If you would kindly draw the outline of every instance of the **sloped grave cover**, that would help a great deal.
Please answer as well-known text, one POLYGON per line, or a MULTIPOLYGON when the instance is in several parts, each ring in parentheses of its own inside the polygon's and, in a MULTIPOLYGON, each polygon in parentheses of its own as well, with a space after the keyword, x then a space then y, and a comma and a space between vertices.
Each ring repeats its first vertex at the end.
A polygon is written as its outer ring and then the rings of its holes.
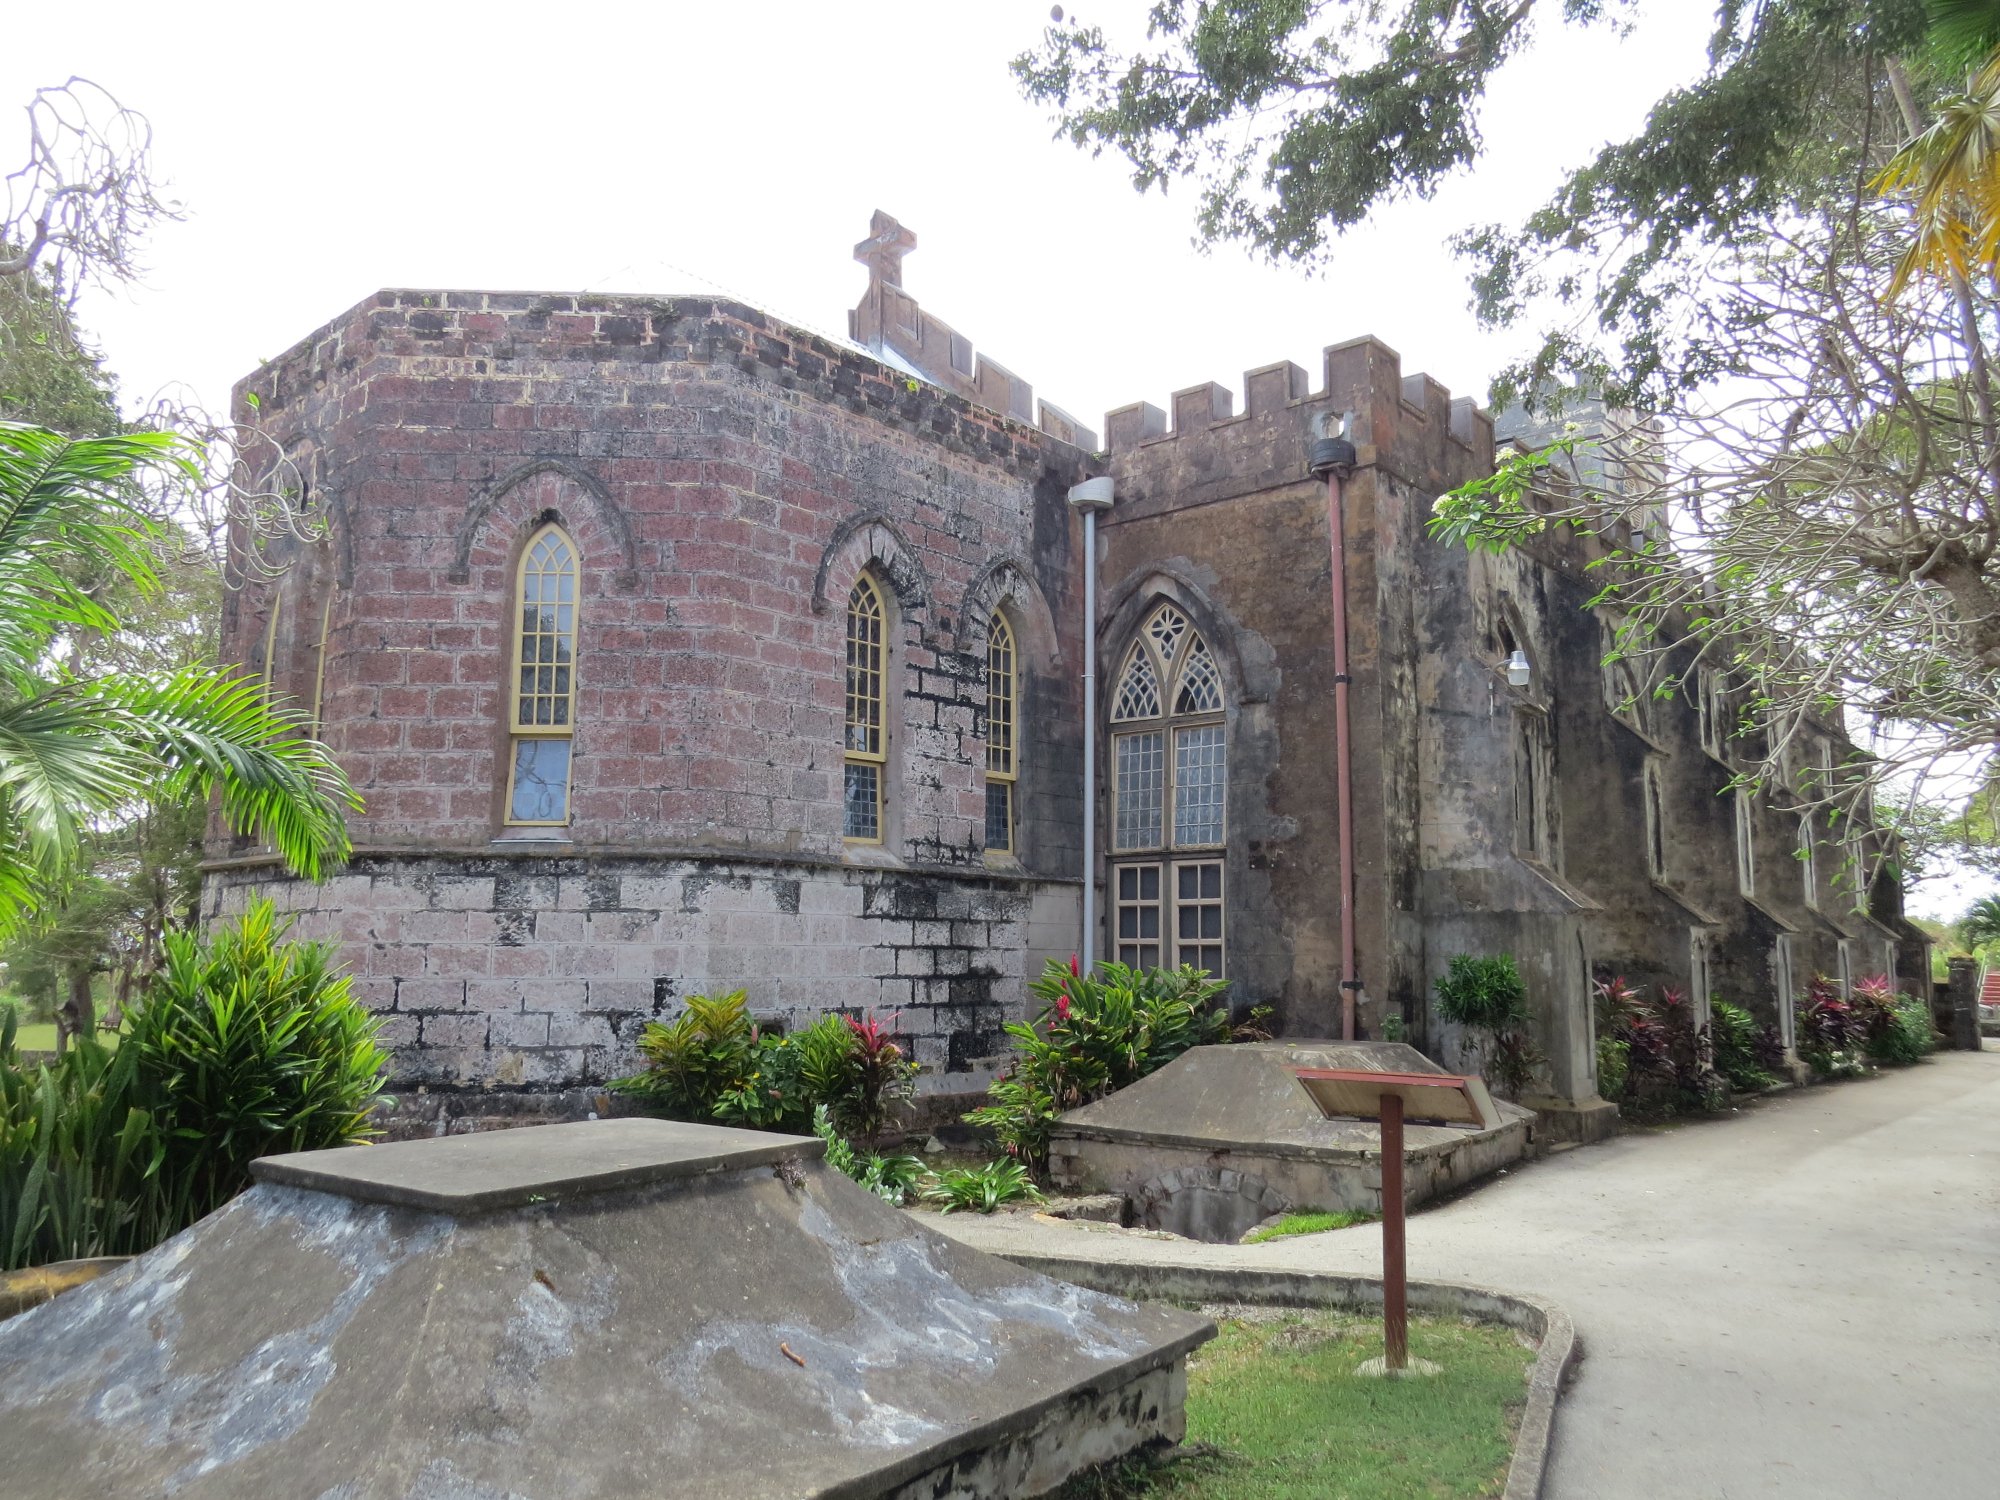
POLYGON ((947 1240, 823 1166, 820 1141, 638 1119, 543 1127, 266 1159, 252 1191, 122 1270, 0 1326, 0 1445, 9 1500, 90 1495, 415 1500, 876 1496, 950 1477, 953 1494, 1039 1492, 1075 1468, 1182 1430, 1180 1361, 1214 1330, 1201 1319, 1060 1284, 947 1240))
MULTIPOLYGON (((1379 1126, 1372 1122, 1325 1119, 1295 1077, 1295 1067, 1440 1074, 1446 1071, 1409 1044, 1381 1042, 1283 1041, 1194 1047, 1154 1073, 1102 1099, 1063 1114, 1055 1138, 1104 1139, 1328 1159, 1380 1156, 1379 1126)), ((1533 1114, 1511 1103, 1496 1102, 1503 1124, 1493 1131, 1410 1123, 1405 1130, 1406 1154, 1414 1158, 1520 1128, 1533 1114)))

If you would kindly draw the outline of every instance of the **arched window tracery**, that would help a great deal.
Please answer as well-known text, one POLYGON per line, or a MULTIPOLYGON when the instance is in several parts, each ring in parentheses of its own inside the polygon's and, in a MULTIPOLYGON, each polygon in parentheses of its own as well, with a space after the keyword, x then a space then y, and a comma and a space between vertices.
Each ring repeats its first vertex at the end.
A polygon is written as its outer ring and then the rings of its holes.
POLYGON ((1224 863, 1220 851, 1226 837, 1227 735, 1223 678, 1208 645, 1181 608, 1164 602, 1148 617, 1126 656, 1112 699, 1112 951, 1119 962, 1141 967, 1191 965, 1219 976, 1224 972, 1224 863))

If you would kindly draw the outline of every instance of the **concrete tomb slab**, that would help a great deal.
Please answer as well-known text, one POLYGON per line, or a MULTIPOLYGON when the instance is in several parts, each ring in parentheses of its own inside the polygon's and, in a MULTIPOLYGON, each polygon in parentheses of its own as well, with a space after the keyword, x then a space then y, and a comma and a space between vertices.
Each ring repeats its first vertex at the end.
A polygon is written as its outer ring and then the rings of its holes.
MULTIPOLYGON (((1437 1074, 1445 1071, 1407 1043, 1284 1041, 1195 1047, 1169 1065, 1116 1093, 1063 1115, 1052 1136, 1051 1172, 1058 1185, 1076 1191, 1121 1193, 1132 1202, 1136 1223, 1208 1240, 1234 1240, 1275 1213, 1315 1210, 1381 1210, 1380 1138, 1376 1123, 1324 1119, 1292 1072, 1298 1067, 1437 1074)), ((1500 1124, 1483 1129, 1410 1124, 1405 1131, 1405 1204, 1414 1206, 1521 1160, 1528 1149, 1533 1112, 1496 1101, 1500 1124)))
POLYGON ((591 1500, 595 1497, 973 1497, 1042 1495, 1079 1469, 1184 1432, 1185 1354, 1215 1332, 1203 1319, 1062 1284, 947 1240, 824 1166, 815 1141, 644 1121, 551 1126, 270 1159, 252 1190, 126 1268, 0 1325, 0 1409, 10 1500, 94 1494, 257 1500, 591 1500))
POLYGON ((637 1187, 722 1170, 773 1164, 786 1158, 819 1158, 825 1146, 817 1137, 797 1137, 733 1128, 633 1118, 582 1122, 561 1127, 501 1131, 265 1157, 251 1164, 252 1176, 259 1181, 336 1193, 362 1201, 463 1214, 524 1205, 551 1197, 637 1187))

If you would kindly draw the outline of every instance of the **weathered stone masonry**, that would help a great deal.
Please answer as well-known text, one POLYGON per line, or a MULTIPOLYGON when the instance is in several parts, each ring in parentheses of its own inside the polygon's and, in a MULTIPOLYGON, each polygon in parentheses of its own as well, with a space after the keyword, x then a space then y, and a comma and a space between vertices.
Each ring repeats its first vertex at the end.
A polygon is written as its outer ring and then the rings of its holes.
POLYGON ((224 646, 299 704, 317 703, 324 736, 367 799, 352 869, 318 890, 285 881, 250 849, 218 850, 207 906, 226 911, 254 886, 308 915, 301 930, 339 937, 366 999, 386 1015, 399 1083, 482 1091, 591 1085, 630 1068, 638 1027, 693 991, 747 988, 759 1013, 801 1019, 830 1008, 890 1016, 936 1089, 983 1088, 1028 969, 1075 948, 1079 737, 1071 519, 1061 499, 1086 462, 1070 445, 743 308, 709 301, 382 292, 243 383, 332 527, 274 586, 232 598, 224 646), (564 526, 582 561, 570 826, 554 830, 504 824, 515 563, 530 532, 549 520, 564 526), (879 849, 843 845, 840 819, 845 597, 864 568, 880 578, 892 608, 889 838, 879 849), (1023 747, 1017 851, 997 858, 982 853, 986 625, 1005 608, 1021 645, 1023 747))
POLYGON ((1633 702, 1605 660, 1598 563, 1622 533, 1545 535, 1498 559, 1430 539, 1424 525, 1435 496, 1492 469, 1495 423, 1369 337, 1331 346, 1314 376, 1286 362, 1248 372, 1242 396, 1211 382, 1108 414, 1101 456, 1092 435, 915 303, 899 278, 913 236, 882 214, 858 252, 872 276, 851 328, 876 354, 826 341, 725 301, 388 291, 369 299, 243 383, 331 534, 284 557, 281 581, 230 596, 223 650, 320 715, 324 736, 368 800, 350 867, 319 888, 286 879, 259 850, 214 846, 205 909, 225 914, 261 890, 342 949, 395 1054, 395 1082, 469 1113, 556 1095, 573 1108, 635 1063, 638 1031, 697 993, 747 989, 756 1013, 795 1026, 829 1010, 879 1015, 911 1048, 932 1096, 979 1092, 992 1078, 1031 975, 1080 946, 1081 735, 1097 735, 1101 955, 1118 952, 1116 877, 1156 869, 1159 957, 1174 962, 1176 919, 1213 917, 1233 1006, 1271 1005, 1288 1037, 1335 1034, 1339 925, 1327 489, 1306 473, 1310 442, 1344 430, 1357 450, 1344 498, 1363 1035, 1397 1015, 1434 1059, 1457 1066, 1460 1038, 1430 1012, 1431 987, 1455 953, 1513 953, 1527 976, 1549 1100, 1590 1110, 1596 1093, 1592 981, 1609 975, 1730 997, 1783 1028, 1812 973, 1922 975, 1928 956, 1889 874, 1854 889, 1882 836, 1807 822, 1802 775, 1858 756, 1835 722, 1799 725, 1800 775, 1740 803, 1730 785, 1753 747, 1715 731, 1740 716, 1726 691, 1633 702), (531 536, 558 524, 581 564, 567 823, 511 827, 506 816, 518 562, 531 536), (848 596, 865 572, 883 596, 887 804, 880 844, 843 839, 848 596), (988 625, 997 610, 1011 626, 1019 664, 1016 847, 985 850, 988 625), (1167 614, 1208 653, 1211 699, 1108 719, 1120 674, 1167 614), (1104 472, 1118 495, 1099 532, 1099 716, 1088 724, 1080 691, 1083 564, 1068 488, 1104 472), (1156 744, 1153 822, 1117 849, 1119 737, 1156 744), (1182 744, 1215 758, 1190 761, 1194 837, 1179 837, 1182 744), (1163 888, 1193 873, 1216 889, 1186 896, 1163 888))

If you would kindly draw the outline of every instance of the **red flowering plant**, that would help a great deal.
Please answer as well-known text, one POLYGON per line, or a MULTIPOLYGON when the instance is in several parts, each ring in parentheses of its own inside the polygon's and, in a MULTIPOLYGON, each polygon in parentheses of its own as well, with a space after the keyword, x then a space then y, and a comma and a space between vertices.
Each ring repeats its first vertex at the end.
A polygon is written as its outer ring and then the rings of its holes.
POLYGON ((1728 1099, 1728 1084, 1715 1067, 1713 1039, 1709 1026, 1697 1023, 1686 993, 1663 985, 1652 1001, 1620 976, 1593 984, 1598 1006, 1598 1084, 1600 1093, 1639 1118, 1718 1108, 1728 1099))
POLYGON ((1217 1000, 1226 986, 1199 969, 1137 969, 1105 962, 1086 975, 1073 957, 1067 965, 1052 959, 1029 989, 1042 1003, 1033 1024, 1012 1023, 1005 1028, 1018 1047, 1014 1063, 990 1091, 990 1105, 966 1114, 966 1122, 991 1132, 1010 1155, 1026 1163, 1038 1175, 1045 1170, 1049 1136, 1058 1115, 1110 1093, 1158 1069, 1194 1045, 1229 1041, 1229 1017, 1217 1000))

